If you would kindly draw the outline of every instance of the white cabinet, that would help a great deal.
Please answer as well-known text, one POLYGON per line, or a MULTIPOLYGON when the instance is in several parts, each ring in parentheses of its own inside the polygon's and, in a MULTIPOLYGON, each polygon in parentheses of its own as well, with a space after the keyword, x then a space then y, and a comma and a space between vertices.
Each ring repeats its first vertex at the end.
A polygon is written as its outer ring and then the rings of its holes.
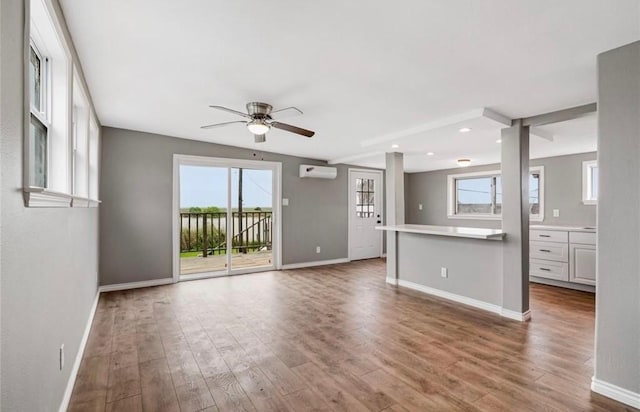
POLYGON ((578 244, 570 244, 570 274, 569 281, 579 283, 590 285, 596 285, 596 245, 578 244))
POLYGON ((595 285, 596 275, 596 234, 577 229, 573 231, 569 228, 560 228, 556 229, 547 226, 543 229, 531 229, 530 234, 530 277, 542 278, 565 282, 568 288, 572 282, 587 285, 595 285))

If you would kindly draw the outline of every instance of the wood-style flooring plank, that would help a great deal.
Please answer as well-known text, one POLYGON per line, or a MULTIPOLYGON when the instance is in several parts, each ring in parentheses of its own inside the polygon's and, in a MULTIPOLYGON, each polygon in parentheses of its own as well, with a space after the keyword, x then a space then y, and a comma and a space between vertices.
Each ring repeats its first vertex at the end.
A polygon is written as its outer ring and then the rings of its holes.
POLYGON ((590 391, 590 380, 593 373, 593 350, 595 303, 593 294, 534 284, 530 286, 532 321, 521 323, 470 307, 385 283, 385 261, 375 259, 344 264, 203 280, 149 288, 103 293, 100 298, 70 403, 70 411, 207 411, 377 411, 398 412, 436 410, 457 411, 629 411, 633 409, 590 391))

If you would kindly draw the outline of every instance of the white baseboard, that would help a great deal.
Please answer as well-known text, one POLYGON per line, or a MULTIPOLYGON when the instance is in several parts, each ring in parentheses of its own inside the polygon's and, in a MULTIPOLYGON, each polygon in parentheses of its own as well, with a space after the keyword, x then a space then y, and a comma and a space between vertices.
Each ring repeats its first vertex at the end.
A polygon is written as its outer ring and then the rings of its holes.
POLYGON ((337 264, 346 263, 350 262, 348 258, 339 258, 341 259, 324 260, 320 261, 304 262, 299 263, 289 264, 282 265, 281 269, 283 270, 296 269, 310 267, 330 265, 337 264))
POLYGON ((161 279, 151 280, 145 281, 124 283, 107 285, 100 286, 99 292, 106 292, 124 290, 140 288, 157 286, 169 284, 174 283, 173 278, 165 278, 161 279))
POLYGON ((631 391, 612 384, 592 377, 591 390, 597 393, 623 403, 636 408, 640 409, 640 393, 633 392, 631 391))
POLYGON ((501 312, 501 316, 511 319, 523 322, 531 319, 531 311, 529 310, 523 313, 506 309, 502 308, 501 312))
POLYGON ((386 277, 386 283, 394 285, 398 285, 398 279, 393 277, 386 277))
POLYGON ((529 320, 531 316, 530 310, 523 313, 521 313, 505 309, 500 306, 468 297, 437 289, 400 279, 387 278, 386 279, 387 283, 395 284, 435 296, 491 312, 513 320, 524 321, 529 320))
POLYGON ((98 290, 95 297, 81 341, 78 350, 68 381, 63 397, 59 410, 61 412, 66 412, 69 406, 73 390, 84 352, 89 335, 99 299, 100 291, 98 290))
POLYGON ((449 292, 444 291, 426 286, 400 279, 398 279, 398 285, 436 296, 446 299, 491 312, 501 314, 503 310, 501 306, 489 303, 449 292))

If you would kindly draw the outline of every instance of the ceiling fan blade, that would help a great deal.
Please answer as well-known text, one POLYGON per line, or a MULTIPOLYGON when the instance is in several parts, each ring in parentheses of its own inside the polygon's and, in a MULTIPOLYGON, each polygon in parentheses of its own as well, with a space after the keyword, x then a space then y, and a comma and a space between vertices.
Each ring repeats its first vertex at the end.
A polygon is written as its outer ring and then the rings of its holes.
POLYGON ((212 108, 225 111, 231 113, 247 118, 251 118, 251 116, 249 114, 238 111, 222 106, 215 105, 211 105, 208 107, 212 108))
POLYGON ((254 142, 257 143, 262 143, 266 142, 266 135, 262 134, 263 135, 254 135, 254 142))
POLYGON ((270 122, 271 126, 273 127, 293 133, 308 137, 310 138, 310 137, 314 136, 315 132, 287 124, 278 122, 270 122))
POLYGON ((276 110, 271 112, 271 115, 276 115, 275 118, 281 118, 299 115, 302 115, 303 113, 301 110, 296 107, 291 106, 293 107, 289 107, 281 109, 276 110))
POLYGON ((246 122, 244 121, 229 121, 231 122, 226 122, 213 124, 209 125, 201 126, 201 129, 210 129, 224 126, 232 124, 239 123, 246 124, 246 122))

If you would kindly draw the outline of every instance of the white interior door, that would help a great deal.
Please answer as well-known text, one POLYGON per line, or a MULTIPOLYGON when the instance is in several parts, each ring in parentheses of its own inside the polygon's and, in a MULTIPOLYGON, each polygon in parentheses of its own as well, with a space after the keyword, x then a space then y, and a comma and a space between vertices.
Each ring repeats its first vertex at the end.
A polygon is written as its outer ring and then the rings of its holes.
POLYGON ((380 257, 382 253, 382 231, 374 229, 377 226, 383 223, 382 205, 382 172, 370 171, 349 170, 349 256, 351 260, 356 260, 380 257))

